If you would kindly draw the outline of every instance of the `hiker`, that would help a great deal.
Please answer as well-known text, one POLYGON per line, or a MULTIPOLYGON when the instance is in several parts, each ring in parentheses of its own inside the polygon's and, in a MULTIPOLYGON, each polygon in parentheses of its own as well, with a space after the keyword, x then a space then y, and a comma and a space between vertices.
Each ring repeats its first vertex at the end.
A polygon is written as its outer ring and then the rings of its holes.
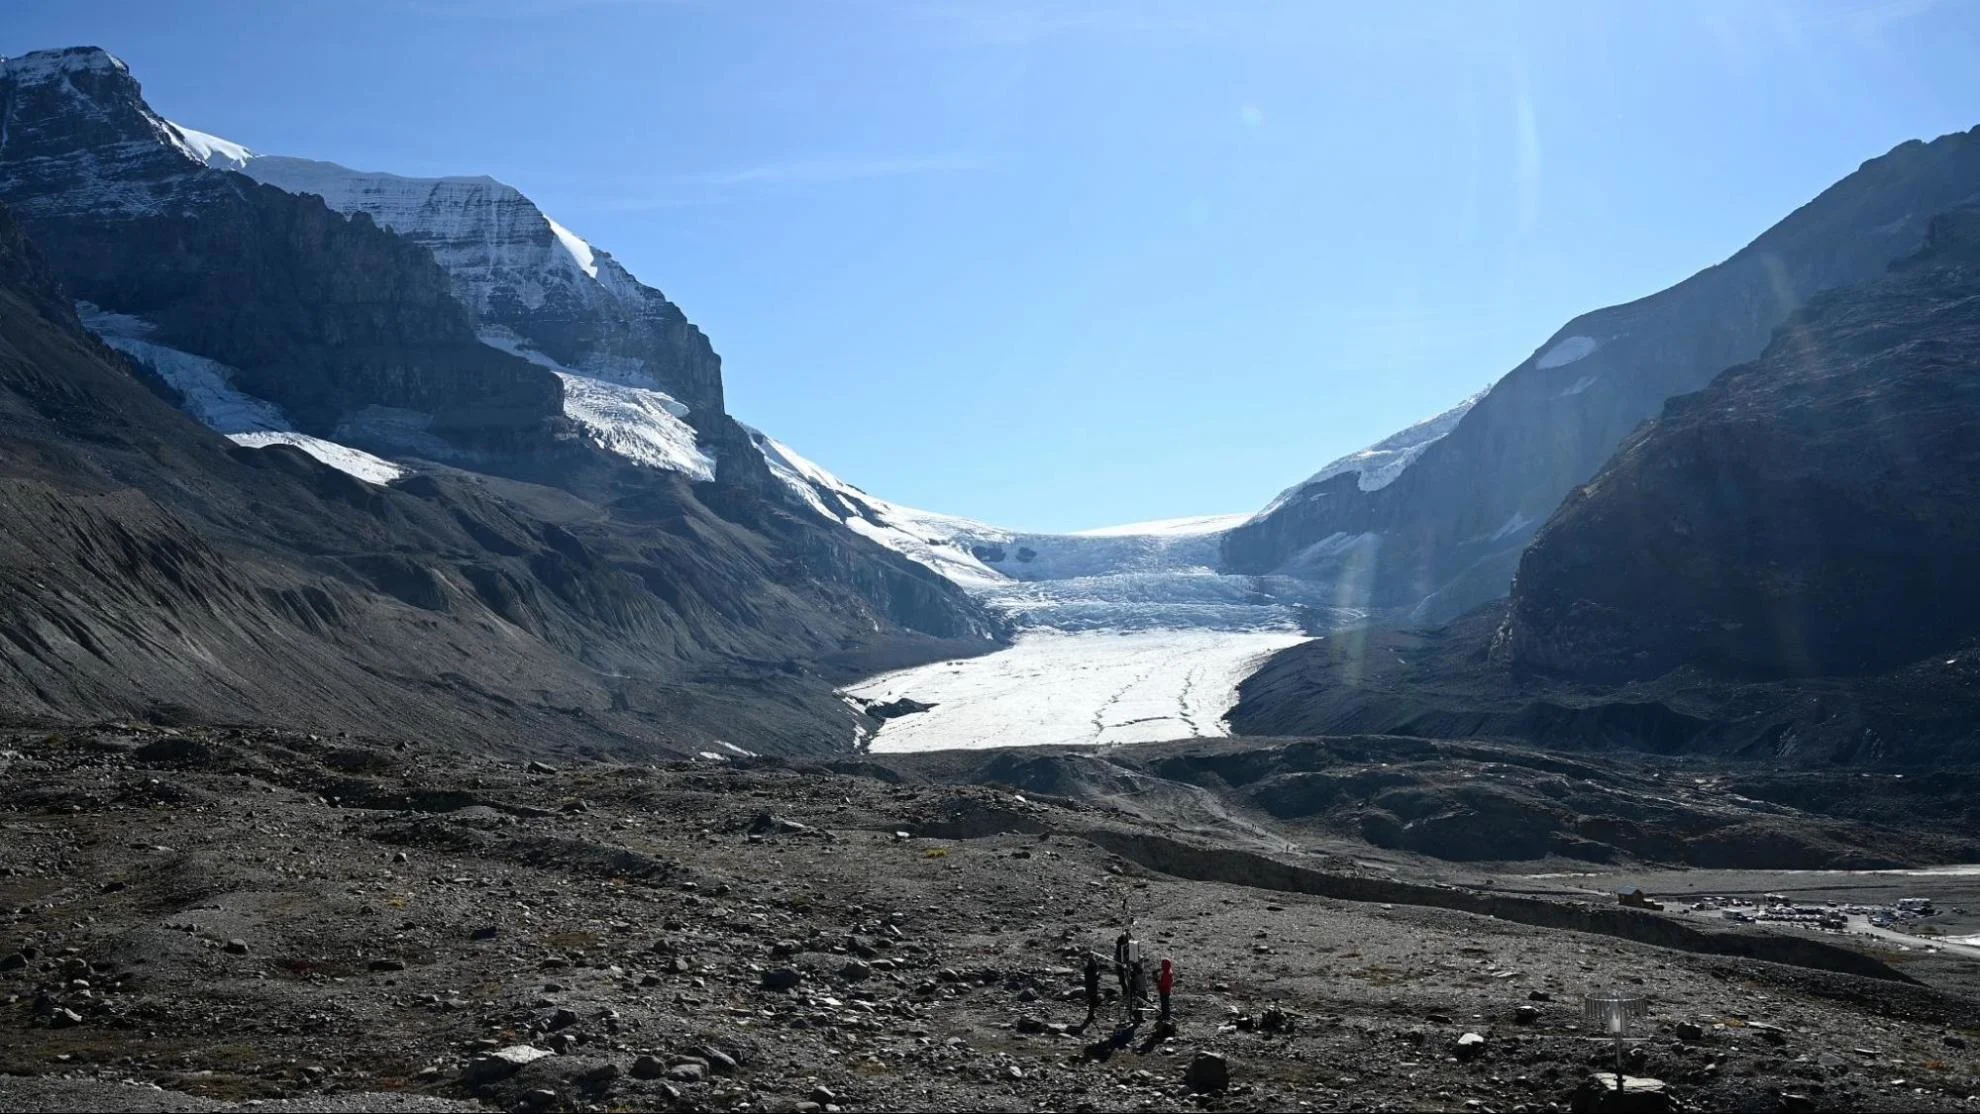
POLYGON ((1133 943, 1129 930, 1123 930, 1117 938, 1116 942, 1114 962, 1115 973, 1123 1001, 1131 1001, 1129 977, 1129 965, 1133 943))
POLYGON ((1147 1001, 1147 983, 1145 967, 1141 959, 1137 957, 1132 961, 1130 971, 1130 1016, 1133 1024, 1138 1026, 1142 1019, 1143 1011, 1147 1001))
POLYGON ((1096 1020, 1100 1002, 1100 970, 1098 958, 1095 952, 1087 950, 1084 967, 1084 992, 1088 1013, 1079 1028, 1083 1031, 1096 1020))
POLYGON ((1171 1007, 1171 995, 1174 984, 1174 966, 1171 958, 1165 956, 1160 963, 1156 984, 1160 1005, 1158 1021, 1162 1024, 1170 1024, 1172 1020, 1171 1007))

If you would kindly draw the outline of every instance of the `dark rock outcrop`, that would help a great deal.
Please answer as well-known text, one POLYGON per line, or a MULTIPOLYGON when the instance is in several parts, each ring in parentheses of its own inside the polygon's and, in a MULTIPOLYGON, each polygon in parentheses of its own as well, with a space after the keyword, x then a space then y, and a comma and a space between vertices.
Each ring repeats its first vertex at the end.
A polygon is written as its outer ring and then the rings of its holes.
POLYGON ((1727 371, 1703 391, 1674 400, 1548 523, 1525 554, 1496 651, 1513 666, 1592 680, 1648 680, 1687 664, 1718 675, 1788 677, 1877 673, 1956 650, 1980 635, 1980 255, 1980 210, 1964 209, 1934 220, 1925 250, 1874 282, 1819 297, 1789 320, 1760 359, 1727 371))
POLYGON ((150 111, 126 66, 98 49, 35 53, 0 64, 0 196, 48 257, 71 296, 143 318, 155 324, 157 341, 238 368, 245 391, 278 404, 304 430, 326 436, 370 407, 417 412, 425 429, 464 447, 503 449, 547 445, 561 425, 561 388, 552 374, 482 343, 431 254, 363 220, 348 220, 312 198, 299 197, 199 163, 184 150, 179 131, 150 111))
POLYGON ((1966 207, 1933 220, 1927 247, 1875 281, 1820 296, 1794 316, 1759 360, 1730 369, 1703 391, 1670 401, 1662 417, 1635 434, 1604 472, 1564 504, 1527 551, 1511 596, 1431 631, 1346 631, 1284 652, 1244 683, 1230 722, 1243 734, 1379 732, 1442 738, 1508 737, 1557 748, 1628 748, 1665 754, 1708 753, 1794 763, 1928 766, 1970 758, 1980 705, 1980 440, 1980 213, 1966 207))

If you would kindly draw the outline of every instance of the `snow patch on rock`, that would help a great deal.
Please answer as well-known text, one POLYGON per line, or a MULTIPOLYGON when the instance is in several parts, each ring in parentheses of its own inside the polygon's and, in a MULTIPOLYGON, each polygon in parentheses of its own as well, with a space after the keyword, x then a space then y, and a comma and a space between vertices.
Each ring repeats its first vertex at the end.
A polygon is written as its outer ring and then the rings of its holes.
POLYGON ((1299 498, 1309 488, 1344 473, 1358 473, 1357 485, 1364 493, 1379 490, 1393 482, 1431 445, 1449 434, 1487 392, 1489 387, 1469 397, 1450 409, 1398 432, 1364 449, 1338 459, 1305 480, 1282 493, 1251 519, 1260 520, 1299 498))
POLYGON ((1599 343, 1596 339, 1583 335, 1576 335, 1561 339, 1536 360, 1536 367, 1543 370, 1558 368, 1586 358, 1598 349, 1599 343))
POLYGON ((166 121, 177 134, 177 146, 194 160, 217 169, 240 172, 256 155, 244 146, 194 129, 166 121))
POLYGON ((325 464, 372 483, 383 485, 405 474, 404 467, 356 448, 296 431, 277 406, 242 392, 233 385, 234 369, 215 361, 143 339, 153 330, 150 323, 130 315, 104 312, 87 303, 79 303, 78 310, 84 324, 108 345, 149 368, 181 394, 182 408, 192 417, 236 443, 253 448, 282 443, 296 447, 325 464))
POLYGON ((640 464, 680 472, 703 482, 714 480, 715 459, 699 447, 694 429, 681 419, 687 408, 662 392, 559 371, 558 375, 564 386, 564 414, 582 425, 605 449, 640 464))

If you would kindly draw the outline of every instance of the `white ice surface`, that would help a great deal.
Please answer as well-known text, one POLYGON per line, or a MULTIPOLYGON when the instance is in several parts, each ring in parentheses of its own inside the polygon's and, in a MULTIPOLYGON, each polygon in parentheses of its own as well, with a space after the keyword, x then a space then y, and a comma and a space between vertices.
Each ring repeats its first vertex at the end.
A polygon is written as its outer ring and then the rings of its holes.
POLYGON ((295 446, 323 463, 371 483, 384 484, 406 473, 402 466, 358 449, 296 431, 277 406, 239 391, 233 384, 233 369, 215 361, 142 339, 153 330, 149 323, 130 315, 106 313, 85 302, 77 306, 85 325, 95 331, 106 344, 150 368, 182 395, 182 408, 195 419, 239 444, 257 448, 279 443, 295 446))
POLYGON ((1448 435, 1466 414, 1488 392, 1487 387, 1452 408, 1400 431, 1364 449, 1340 458, 1300 483, 1284 491, 1254 517, 1262 519, 1294 500, 1307 488, 1344 473, 1358 473, 1357 485, 1361 491, 1373 492, 1389 485, 1432 444, 1448 435))
POLYGON ((218 169, 236 171, 242 170, 255 155, 245 146, 175 123, 171 125, 180 135, 180 148, 197 161, 218 169))
POLYGON ((593 279, 598 278, 598 270, 591 245, 546 215, 544 219, 552 233, 580 270, 593 279))
POLYGON ((508 329, 497 326, 482 329, 478 335, 484 343, 519 356, 556 373, 564 385, 564 414, 587 429, 603 448, 641 464, 677 471, 703 481, 714 479, 715 458, 700 447, 695 430, 684 421, 690 412, 689 407, 661 391, 587 375, 562 365, 530 346, 508 329))
POLYGON ((1579 361, 1597 350, 1599 343, 1596 339, 1581 334, 1561 339, 1536 360, 1536 367, 1543 370, 1558 368, 1579 361))
POLYGON ((1011 649, 972 659, 937 663, 872 678, 846 690, 865 699, 888 701, 905 696, 937 706, 930 711, 886 720, 872 743, 875 752, 1065 744, 1118 744, 1228 735, 1223 719, 1235 702, 1237 684, 1271 654, 1306 639, 1292 630, 1242 633, 1189 630, 1073 633, 1041 630, 1021 634, 1011 649))
POLYGON ((587 429, 604 449, 639 463, 680 472, 700 481, 714 480, 715 459, 698 446, 695 431, 681 418, 688 408, 663 392, 557 371, 564 388, 564 413, 587 429))
POLYGON ((1135 536, 1182 537, 1221 533, 1245 522, 1251 516, 1243 514, 1196 516, 1160 520, 1106 527, 1074 532, 1071 536, 1093 538, 1135 536))
POLYGON ((405 474, 404 468, 387 460, 348 446, 294 431, 263 431, 227 435, 234 443, 257 448, 275 444, 286 444, 298 448, 323 463, 367 482, 383 485, 405 474))

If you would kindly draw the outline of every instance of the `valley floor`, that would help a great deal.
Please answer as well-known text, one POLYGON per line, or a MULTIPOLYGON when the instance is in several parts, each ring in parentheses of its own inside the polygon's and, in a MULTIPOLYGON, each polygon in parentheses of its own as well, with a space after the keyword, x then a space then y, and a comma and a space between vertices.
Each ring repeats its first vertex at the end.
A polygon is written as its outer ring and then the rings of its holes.
POLYGON ((1402 857, 1375 869, 1296 841, 1255 811, 1243 826, 1182 830, 1100 797, 1017 794, 982 783, 1003 759, 1050 761, 1038 752, 916 754, 804 768, 767 760, 549 769, 406 742, 326 739, 280 732, 102 728, 0 736, 0 1109, 195 1110, 274 1098, 268 1109, 741 1110, 1559 1110, 1611 1051, 1581 1029, 1580 995, 1620 985, 1649 1001, 1631 1070, 1665 1080, 1685 1110, 1980 1110, 1980 1014, 1966 966, 1863 944, 1785 951, 1767 930, 1706 925, 1672 935, 1663 917, 1434 885, 1439 866, 1402 857), (1109 1043, 1113 1004, 1083 1033, 1076 966, 1084 950, 1106 948, 1129 914, 1150 951, 1179 965, 1174 1033, 1141 1029, 1109 1043), (1227 1088, 1185 1081, 1199 1055, 1225 1056, 1227 1088), (1567 927, 1541 928, 1527 913, 1542 907, 1567 927))
POLYGON ((1224 717, 1236 701, 1236 686, 1274 652, 1307 640, 1299 632, 1194 630, 1076 631, 1035 630, 1021 634, 1012 648, 968 660, 939 662, 871 678, 847 689, 852 696, 884 703, 906 698, 935 706, 932 710, 887 720, 870 745, 874 753, 1013 746, 1132 743, 1228 735, 1224 717))

